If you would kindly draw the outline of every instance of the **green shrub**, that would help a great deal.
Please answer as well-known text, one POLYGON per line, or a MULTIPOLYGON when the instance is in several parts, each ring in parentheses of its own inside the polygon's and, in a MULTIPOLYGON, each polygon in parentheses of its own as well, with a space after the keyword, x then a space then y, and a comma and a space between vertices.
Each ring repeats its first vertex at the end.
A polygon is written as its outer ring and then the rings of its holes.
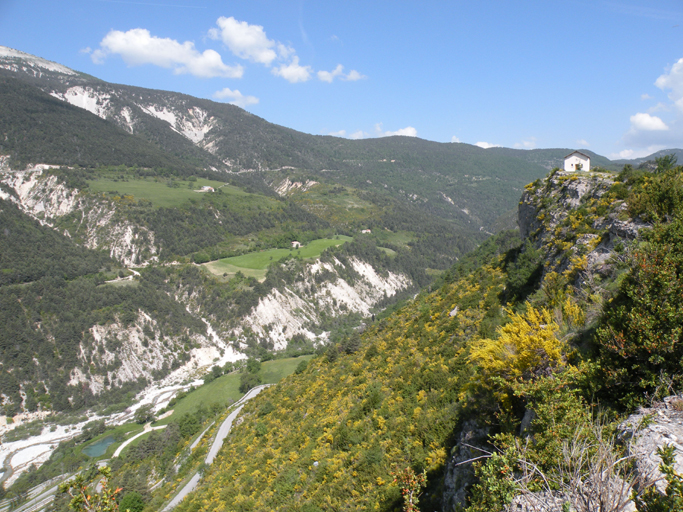
POLYGON ((239 390, 241 393, 245 393, 251 389, 261 384, 261 380, 260 376, 254 373, 243 373, 240 378, 240 383, 239 390))
POLYGON ((123 512, 140 512, 144 509, 145 503, 140 493, 136 492, 128 492, 121 500, 119 504, 119 510, 123 512))
POLYGON ((683 359, 683 309, 679 306, 683 295, 683 221, 677 218, 671 223, 658 225, 645 235, 646 241, 635 252, 630 272, 622 282, 618 296, 607 306, 602 324, 597 331, 597 341, 610 394, 620 396, 625 403, 642 399, 644 391, 652 391, 663 377, 680 381, 680 366, 683 359))

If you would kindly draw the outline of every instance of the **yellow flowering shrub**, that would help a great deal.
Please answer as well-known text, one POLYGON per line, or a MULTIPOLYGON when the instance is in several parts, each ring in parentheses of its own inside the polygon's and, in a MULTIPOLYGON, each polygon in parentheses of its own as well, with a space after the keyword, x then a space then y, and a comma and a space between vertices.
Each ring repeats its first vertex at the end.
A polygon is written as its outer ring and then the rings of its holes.
POLYGON ((478 366, 481 384, 492 386, 492 378, 497 377, 507 380, 528 379, 545 374, 564 363, 562 345, 557 338, 559 327, 553 319, 550 311, 544 308, 538 309, 531 308, 524 314, 511 313, 510 322, 498 329, 498 337, 494 339, 483 339, 473 343, 468 360, 478 366))

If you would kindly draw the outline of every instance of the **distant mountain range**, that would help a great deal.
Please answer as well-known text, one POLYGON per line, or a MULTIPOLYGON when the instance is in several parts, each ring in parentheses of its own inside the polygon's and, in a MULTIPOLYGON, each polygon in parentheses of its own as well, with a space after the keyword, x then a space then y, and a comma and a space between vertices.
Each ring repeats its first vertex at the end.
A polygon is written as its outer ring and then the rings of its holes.
MULTIPOLYGON (((0 387, 10 399, 3 404, 7 412, 35 409, 40 401, 58 410, 90 406, 106 394, 119 399, 124 390, 140 388, 178 369, 178 364, 205 364, 210 350, 222 355, 233 349, 254 355, 286 348, 291 341, 322 342, 333 329, 339 332, 424 286, 493 233, 516 224, 516 208, 525 185, 548 174, 572 149, 517 150, 506 148, 484 149, 464 143, 440 143, 402 136, 362 140, 310 135, 272 124, 237 107, 185 95, 109 83, 28 54, 0 46, 0 215, 8 242, 0 245, 0 321, 0 387), (228 266, 214 275, 198 264, 269 250, 342 235, 355 240, 318 260, 275 261, 256 279, 228 266), (83 401, 73 400, 84 382, 90 390, 83 401), (217 193, 194 193, 203 185, 217 193), (50 349, 48 340, 56 340, 58 350, 50 349)), ((594 165, 616 170, 623 164, 589 152, 594 165)))
MULTIPOLYGON (((198 170, 235 173, 256 172, 258 179, 271 184, 279 176, 295 170, 307 172, 310 176, 392 196, 472 231, 493 231, 500 217, 514 208, 524 185, 546 174, 549 169, 561 165, 570 148, 523 150, 504 148, 484 149, 464 143, 440 143, 402 136, 360 140, 307 134, 270 123, 235 106, 176 93, 108 83, 58 64, 6 47, 0 47, 0 74, 3 105, 17 105, 0 113, 0 128, 6 139, 0 143, 0 152, 11 154, 15 162, 22 164, 30 162, 89 165, 108 165, 116 157, 118 164, 173 168, 192 174, 198 170), (98 123, 83 110, 109 122, 98 123), (68 108, 66 104, 79 107, 78 111, 68 108), (135 136, 125 138, 121 132, 135 136)), ((651 158, 613 161, 587 150, 582 150, 591 156, 593 165, 616 170, 626 163, 639 164, 651 158)), ((683 149, 661 151, 655 155, 673 153, 683 156, 683 149)))

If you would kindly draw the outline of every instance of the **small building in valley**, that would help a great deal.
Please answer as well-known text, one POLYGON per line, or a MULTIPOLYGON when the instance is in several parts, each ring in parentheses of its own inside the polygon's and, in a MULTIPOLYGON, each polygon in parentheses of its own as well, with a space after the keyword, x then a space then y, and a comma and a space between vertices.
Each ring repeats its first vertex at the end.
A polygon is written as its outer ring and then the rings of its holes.
POLYGON ((575 151, 564 157, 564 170, 569 172, 576 171, 590 171, 590 157, 587 155, 578 151, 575 151))
POLYGON ((200 190, 203 192, 214 192, 215 190, 213 187, 209 186, 202 186, 200 190))
POLYGON ((371 234, 371 230, 369 229, 364 229, 360 231, 362 232, 360 233, 365 234, 371 234))
POLYGON ((294 249, 299 248, 301 247, 301 243, 297 241, 292 241, 291 243, 291 247, 294 249))

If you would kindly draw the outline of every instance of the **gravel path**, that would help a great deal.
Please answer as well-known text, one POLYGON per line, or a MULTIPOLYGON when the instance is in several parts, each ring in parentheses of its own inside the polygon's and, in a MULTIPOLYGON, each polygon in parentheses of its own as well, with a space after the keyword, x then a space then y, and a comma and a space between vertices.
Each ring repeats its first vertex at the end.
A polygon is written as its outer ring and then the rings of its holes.
POLYGON ((119 446, 112 456, 111 458, 118 457, 124 448, 133 441, 139 437, 154 430, 166 429, 167 425, 158 426, 153 428, 148 422, 145 426, 143 431, 139 433, 127 440, 119 446))
MULTIPOLYGON (((254 397, 264 389, 269 386, 268 384, 253 388, 248 392, 235 404, 237 408, 231 412, 221 425, 209 451, 205 459, 205 464, 211 464, 214 460, 223 443, 224 439, 229 433, 234 421, 239 414, 246 401, 254 397)), ((197 486, 201 477, 198 473, 195 473, 190 480, 179 492, 173 499, 161 512, 169 512, 179 504, 184 499, 186 495, 193 491, 197 486)))

